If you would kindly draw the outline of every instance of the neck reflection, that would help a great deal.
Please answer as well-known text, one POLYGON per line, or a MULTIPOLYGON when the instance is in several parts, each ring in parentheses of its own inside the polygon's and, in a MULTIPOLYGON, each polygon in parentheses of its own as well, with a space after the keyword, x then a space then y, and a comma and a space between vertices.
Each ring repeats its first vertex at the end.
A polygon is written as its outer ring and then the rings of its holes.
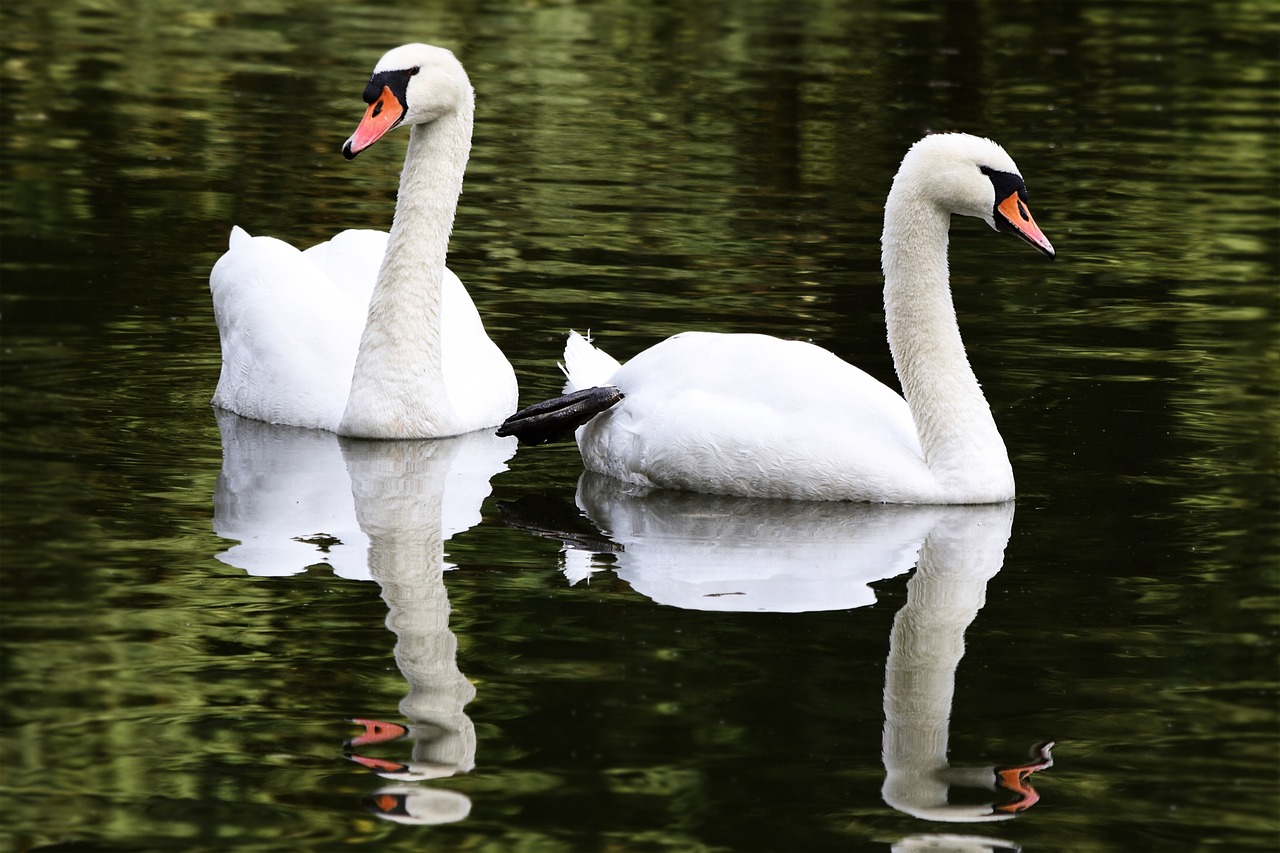
POLYGON ((449 627, 450 604, 444 580, 446 539, 480 521, 480 505, 490 491, 490 481, 514 451, 514 443, 482 432, 443 440, 380 442, 352 441, 327 433, 261 424, 219 411, 224 447, 223 467, 215 496, 214 530, 221 536, 242 540, 218 558, 255 575, 290 575, 318 562, 328 562, 340 576, 377 581, 387 608, 386 625, 396 637, 393 657, 409 688, 398 709, 407 722, 355 718, 364 731, 344 743, 346 757, 391 782, 363 798, 365 807, 382 818, 400 823, 437 824, 461 820, 469 814, 472 802, 463 793, 425 783, 470 771, 475 765, 475 728, 464 710, 476 691, 457 666, 457 640, 449 627), (389 752, 406 740, 412 745, 408 757, 389 752))
POLYGON ((882 754, 886 777, 880 794, 889 806, 921 819, 945 822, 980 822, 1008 820, 1035 804, 1039 797, 1027 781, 1032 772, 1052 766, 1049 742, 1036 747, 1033 762, 1011 767, 952 766, 947 758, 956 669, 964 653, 964 633, 984 604, 988 581, 1001 569, 1012 526, 1013 504, 1000 505, 952 508, 939 518, 921 545, 916 573, 907 584, 907 601, 895 618, 886 665, 882 754), (952 787, 980 788, 999 795, 991 801, 974 804, 951 803, 952 787))

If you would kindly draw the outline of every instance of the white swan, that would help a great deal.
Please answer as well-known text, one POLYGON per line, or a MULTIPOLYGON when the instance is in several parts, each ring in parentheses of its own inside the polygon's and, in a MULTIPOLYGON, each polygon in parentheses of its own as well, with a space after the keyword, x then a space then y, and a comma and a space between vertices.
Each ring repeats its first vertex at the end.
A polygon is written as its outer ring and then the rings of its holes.
POLYGON ((253 237, 234 227, 229 248, 212 269, 210 284, 224 361, 212 404, 253 419, 371 438, 423 438, 456 435, 496 425, 516 409, 517 389, 513 368, 489 337, 464 286, 444 263, 471 142, 474 95, 463 67, 447 49, 411 43, 389 51, 379 61, 363 94, 369 108, 342 152, 349 160, 398 125, 409 124, 410 135, 391 233, 351 229, 304 252, 271 237, 253 237))
POLYGON ((980 218, 996 229, 1018 235, 1052 259, 1055 252, 1027 210, 1025 185, 1012 159, 993 141, 963 134, 938 134, 919 140, 905 155, 886 202, 882 252, 889 345, 906 398, 827 351, 807 343, 751 334, 682 333, 655 345, 622 365, 571 332, 565 351, 566 396, 530 407, 509 418, 498 432, 538 444, 579 426, 576 439, 586 468, 638 485, 745 496, 947 504, 1000 502, 1014 497, 1014 482, 1006 450, 964 351, 950 294, 947 258, 949 220, 954 213, 980 218))

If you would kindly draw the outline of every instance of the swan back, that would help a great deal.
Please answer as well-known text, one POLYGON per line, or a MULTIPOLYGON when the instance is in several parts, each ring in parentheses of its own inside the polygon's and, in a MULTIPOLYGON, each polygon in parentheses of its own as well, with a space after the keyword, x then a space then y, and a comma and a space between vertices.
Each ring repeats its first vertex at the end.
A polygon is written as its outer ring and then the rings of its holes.
POLYGON ((273 237, 251 237, 238 227, 233 231, 229 249, 214 266, 209 280, 224 361, 212 404, 258 421, 334 430, 342 417, 361 330, 358 320, 366 310, 372 279, 367 279, 364 288, 341 288, 311 256, 273 237))
POLYGON ((587 468, 640 485, 755 497, 912 502, 936 498, 932 478, 924 464, 908 407, 900 396, 859 369, 812 344, 760 335, 684 332, 651 347, 624 364, 610 379, 625 395, 623 403, 593 419, 578 431, 578 444, 587 468))

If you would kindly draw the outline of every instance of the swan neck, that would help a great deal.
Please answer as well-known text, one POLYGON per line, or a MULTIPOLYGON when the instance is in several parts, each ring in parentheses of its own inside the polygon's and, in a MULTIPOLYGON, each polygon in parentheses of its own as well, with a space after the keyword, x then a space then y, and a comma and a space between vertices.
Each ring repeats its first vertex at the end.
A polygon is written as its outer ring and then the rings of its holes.
POLYGON ((889 345, 904 395, 912 414, 926 463, 937 480, 943 499, 955 503, 979 503, 1007 500, 1013 496, 1012 473, 1005 448, 984 395, 970 365, 960 333, 950 288, 948 262, 948 237, 951 214, 922 195, 900 173, 886 203, 885 224, 882 242, 882 262, 885 278, 884 297, 889 345))
POLYGON ((350 435, 391 438, 403 435, 449 435, 454 412, 446 391, 443 370, 441 317, 448 245, 469 154, 473 120, 472 102, 470 97, 457 110, 429 123, 411 126, 394 219, 386 249, 370 301, 341 432, 350 435))
POLYGON ((411 126, 408 146, 398 192, 396 209, 386 252, 375 290, 396 290, 406 285, 419 285, 425 280, 436 284, 434 288, 420 290, 420 299, 427 302, 433 295, 438 303, 440 281, 444 271, 448 245, 470 150, 473 113, 469 103, 465 108, 430 123, 411 126))

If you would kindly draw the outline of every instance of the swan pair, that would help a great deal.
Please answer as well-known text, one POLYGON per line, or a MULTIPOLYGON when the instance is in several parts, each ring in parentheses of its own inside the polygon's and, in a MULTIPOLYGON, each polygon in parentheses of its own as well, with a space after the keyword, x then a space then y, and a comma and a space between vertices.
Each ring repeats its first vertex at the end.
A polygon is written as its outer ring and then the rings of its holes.
POLYGON ((995 142, 964 134, 928 135, 907 151, 886 201, 882 253, 889 344, 904 397, 819 346, 752 334, 683 333, 658 343, 623 365, 572 332, 565 349, 566 396, 515 413, 517 386, 511 365, 488 337, 473 303, 444 260, 470 146, 474 96, 465 72, 448 50, 414 43, 391 50, 378 62, 363 95, 369 109, 342 151, 349 160, 401 123, 411 128, 392 232, 346 231, 304 253, 270 237, 251 237, 237 227, 210 277, 224 363, 213 404, 250 418, 371 438, 440 437, 501 425, 497 432, 537 444, 575 431, 585 467, 635 485, 745 496, 903 503, 989 503, 1012 499, 1015 485, 1006 449, 964 351, 950 293, 946 254, 950 217, 961 213, 1022 238, 1051 259, 1055 252, 1028 210, 1025 185, 1013 160, 995 142))

